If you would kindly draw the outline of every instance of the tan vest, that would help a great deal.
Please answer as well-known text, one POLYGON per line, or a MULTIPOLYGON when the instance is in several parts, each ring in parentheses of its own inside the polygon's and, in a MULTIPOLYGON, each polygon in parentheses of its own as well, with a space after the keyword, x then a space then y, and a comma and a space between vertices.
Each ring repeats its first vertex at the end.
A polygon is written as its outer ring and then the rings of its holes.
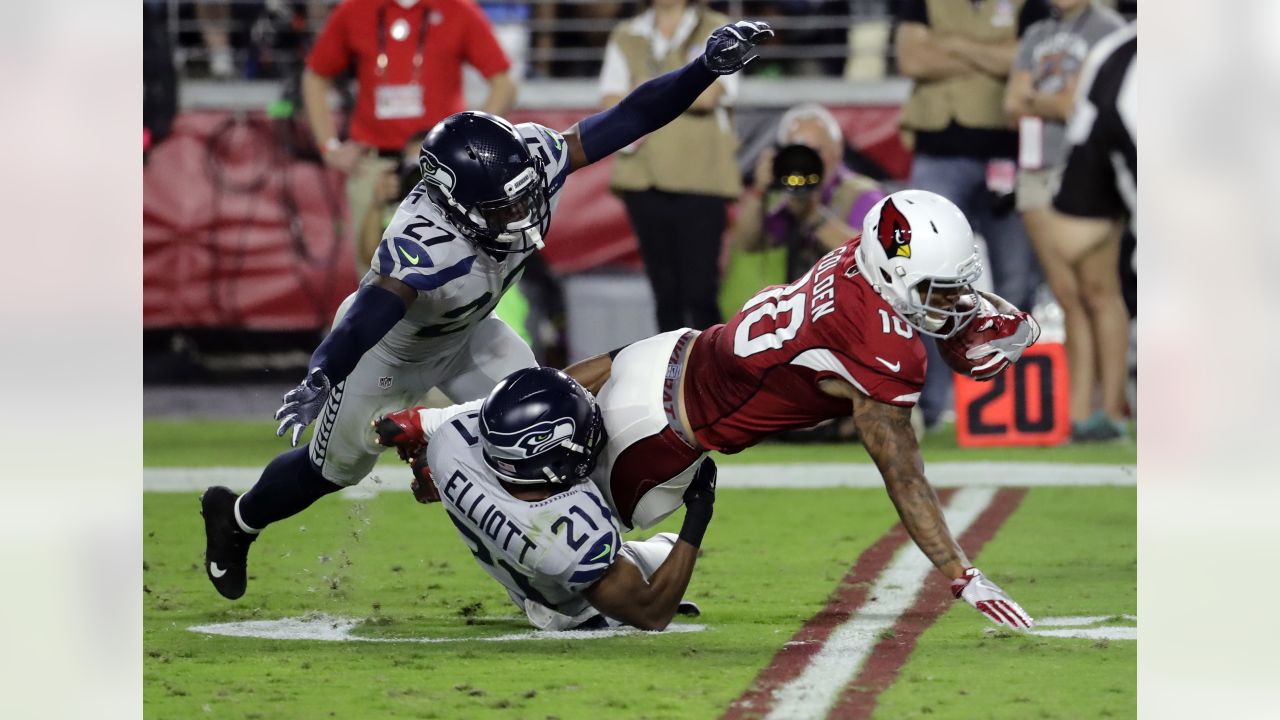
MULTIPOLYGON (((959 125, 971 128, 1001 129, 1010 127, 1002 109, 1006 78, 997 78, 982 72, 974 72, 939 80, 916 81, 911 96, 903 109, 901 123, 904 130, 934 131, 943 129, 954 119, 959 125)), ((968 0, 926 0, 930 30, 936 37, 959 36, 975 41, 996 43, 1017 40, 1018 19, 1025 0, 983 0, 976 7, 968 0)))
MULTIPOLYGON (((684 113, 666 126, 646 136, 633 152, 625 149, 616 154, 610 185, 614 191, 657 189, 670 192, 701 194, 736 199, 742 188, 736 160, 738 140, 726 109, 703 114, 684 113)), ((712 31, 728 22, 728 17, 719 13, 704 11, 699 22, 685 43, 670 50, 660 62, 653 61, 649 37, 631 33, 632 20, 615 27, 610 39, 621 50, 634 85, 688 64, 690 52, 701 48, 712 31)))

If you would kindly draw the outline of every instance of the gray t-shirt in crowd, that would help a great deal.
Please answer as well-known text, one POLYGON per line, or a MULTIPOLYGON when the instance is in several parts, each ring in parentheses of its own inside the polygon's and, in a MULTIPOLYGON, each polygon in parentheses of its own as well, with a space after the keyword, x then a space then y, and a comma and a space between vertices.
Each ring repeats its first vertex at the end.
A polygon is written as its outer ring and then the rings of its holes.
MULTIPOLYGON (((1099 40, 1124 24, 1122 17, 1094 0, 1079 14, 1069 18, 1056 16, 1031 24, 1021 39, 1013 70, 1030 72, 1033 89, 1045 93, 1057 93, 1067 86, 1069 79, 1080 71, 1089 49, 1099 40)), ((1046 168, 1065 164, 1065 122, 1046 119, 1044 123, 1043 155, 1046 168)))

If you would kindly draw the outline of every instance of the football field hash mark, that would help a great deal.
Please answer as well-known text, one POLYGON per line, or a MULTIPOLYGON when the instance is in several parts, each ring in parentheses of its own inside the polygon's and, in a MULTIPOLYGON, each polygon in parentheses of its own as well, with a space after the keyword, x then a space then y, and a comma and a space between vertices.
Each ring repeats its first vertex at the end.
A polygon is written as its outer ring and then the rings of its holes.
POLYGON ((1036 626, 1027 633, 1044 637, 1099 640, 1137 641, 1136 617, 1132 615, 1118 615, 1116 616, 1083 616, 1049 617, 1037 620, 1036 626), (1116 623, 1135 623, 1135 625, 1121 625, 1116 623))
MULTIPOLYGON (((494 636, 443 638, 420 637, 371 637, 354 634, 355 629, 365 623, 361 619, 324 615, 312 615, 303 617, 245 621, 189 626, 188 631, 204 634, 277 640, 300 640, 338 642, 411 643, 428 644, 481 641, 486 642, 503 642, 553 640, 594 640, 638 634, 650 634, 644 631, 628 627, 595 630, 565 631, 554 632, 531 630, 494 636)), ((700 632, 706 629, 706 625, 696 624, 673 623, 663 633, 685 633, 700 632)))

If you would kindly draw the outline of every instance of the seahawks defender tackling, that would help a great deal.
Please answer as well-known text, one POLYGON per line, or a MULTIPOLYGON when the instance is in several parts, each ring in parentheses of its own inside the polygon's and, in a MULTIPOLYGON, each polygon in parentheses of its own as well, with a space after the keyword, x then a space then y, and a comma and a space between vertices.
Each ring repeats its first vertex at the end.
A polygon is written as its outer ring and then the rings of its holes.
POLYGON ((381 449, 368 435, 368 422, 390 409, 417 402, 434 386, 455 402, 484 396, 503 376, 536 363, 528 346, 492 312, 506 289, 518 279, 525 258, 544 243, 565 177, 678 118, 719 76, 736 72, 754 59, 754 46, 773 34, 766 24, 743 21, 716 29, 708 39, 704 53, 684 67, 641 84, 616 106, 586 118, 562 134, 532 123, 516 126, 486 113, 464 112, 445 118, 426 135, 419 155, 424 179, 401 204, 358 291, 340 306, 332 330, 311 356, 307 378, 284 397, 277 436, 290 432, 295 447, 305 426, 320 420, 308 447, 285 452, 267 466, 257 484, 240 498, 223 486, 209 487, 200 500, 206 528, 206 574, 219 593, 234 600, 246 592, 248 548, 265 526, 299 513, 321 497, 360 481, 371 470, 381 449))
POLYGON ((679 536, 664 532, 644 542, 621 542, 621 529, 594 484, 586 481, 604 444, 604 428, 597 403, 580 385, 562 372, 547 367, 519 370, 500 382, 477 409, 453 413, 432 410, 425 428, 420 424, 421 413, 403 412, 375 421, 379 442, 400 447, 403 454, 422 452, 422 441, 430 439, 424 454, 415 458, 418 480, 432 485, 434 494, 480 566, 507 589, 509 596, 539 630, 601 627, 618 622, 649 630, 663 630, 678 611, 695 612, 696 606, 682 601, 714 503, 715 466, 709 459, 684 493, 685 519, 679 536))
MULTIPOLYGON (((1020 606, 972 565, 949 531, 935 494, 928 481, 909 415, 924 382, 926 357, 919 333, 945 339, 960 333, 980 312, 1000 315, 999 336, 968 351, 974 376, 987 380, 1002 371, 1039 337, 1035 320, 997 296, 972 290, 982 270, 969 224, 959 209, 940 195, 908 189, 886 197, 866 215, 863 234, 830 251, 793 284, 766 288, 749 300, 732 320, 700 332, 686 329, 664 333, 570 367, 565 371, 598 395, 608 440, 593 479, 624 529, 650 527, 675 511, 709 450, 735 454, 777 432, 852 413, 863 443, 876 465, 904 525, 920 549, 952 582, 952 591, 999 624, 1029 628, 1031 619, 1020 606)), ((434 411, 419 412, 428 423, 434 411)))

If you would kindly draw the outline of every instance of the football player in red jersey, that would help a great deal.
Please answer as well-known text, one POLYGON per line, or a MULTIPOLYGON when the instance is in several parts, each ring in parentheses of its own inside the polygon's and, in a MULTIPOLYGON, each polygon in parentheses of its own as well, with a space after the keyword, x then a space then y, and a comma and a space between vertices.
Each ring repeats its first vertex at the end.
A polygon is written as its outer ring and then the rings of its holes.
MULTIPOLYGON (((972 566, 948 528, 935 493, 927 481, 910 414, 924 382, 926 357, 920 333, 944 339, 962 330, 980 308, 972 286, 982 271, 969 222, 955 205, 937 194, 907 189, 888 196, 867 214, 862 235, 827 253, 808 272, 790 285, 769 287, 752 297, 731 320, 703 331, 682 330, 665 333, 574 365, 566 371, 598 394, 609 438, 596 480, 626 527, 650 527, 673 512, 707 451, 736 453, 778 432, 852 414, 863 443, 881 473, 903 523, 918 546, 952 582, 952 590, 999 624, 1028 628, 1032 619, 1009 596, 972 566)), ((1010 325, 1009 335, 984 346, 986 368, 1000 361, 1015 362, 1039 334, 1034 320, 997 296, 983 294, 999 311, 1023 319, 1010 325)))
MULTIPOLYGON (((664 333, 571 366, 566 371, 598 396, 608 441, 592 478, 616 512, 623 529, 651 527, 675 511, 709 451, 736 453, 780 431, 808 426, 850 413, 908 533, 933 564, 952 580, 952 591, 999 624, 1027 628, 1033 621, 1015 601, 972 566, 948 528, 934 491, 928 482, 909 415, 924 382, 926 357, 919 333, 947 339, 966 327, 980 309, 973 287, 982 270, 969 223, 954 204, 934 193, 905 189, 882 200, 865 217, 863 234, 828 252, 805 275, 789 285, 768 287, 749 300, 731 320, 701 332, 685 329, 664 333)), ((994 367, 1016 361, 1039 334, 1035 322, 998 296, 983 294, 1001 314, 1012 314, 1022 321, 1005 323, 1009 334, 985 343, 975 365, 994 367)), ((417 412, 402 423, 417 425, 417 412)))

